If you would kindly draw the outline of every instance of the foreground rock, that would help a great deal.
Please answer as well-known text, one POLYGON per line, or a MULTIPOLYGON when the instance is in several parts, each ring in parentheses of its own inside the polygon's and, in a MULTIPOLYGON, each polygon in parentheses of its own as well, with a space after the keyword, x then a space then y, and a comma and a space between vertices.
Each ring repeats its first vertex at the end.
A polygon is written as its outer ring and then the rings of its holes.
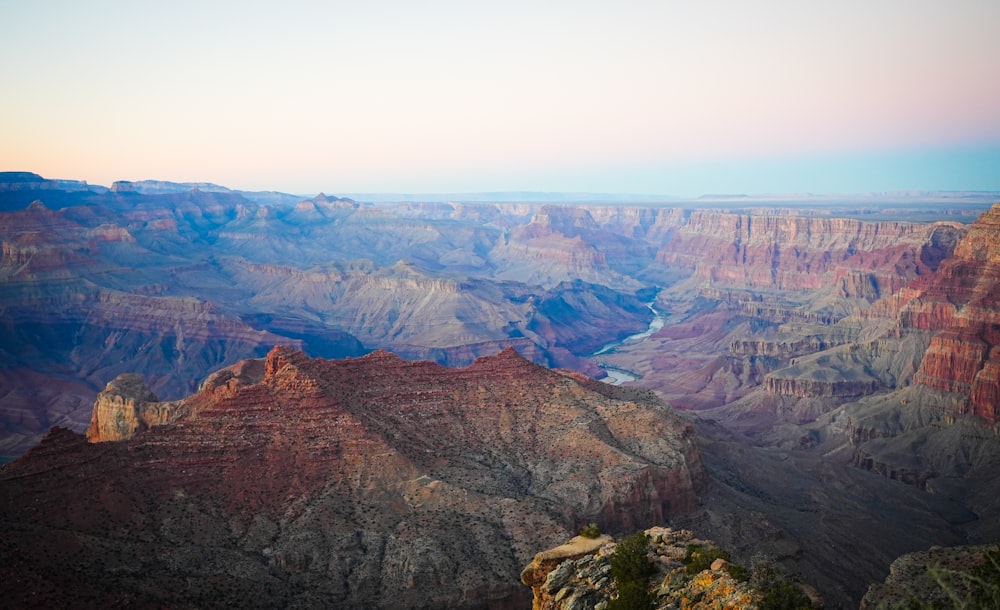
POLYGON ((508 350, 463 369, 448 369, 429 362, 406 362, 384 351, 342 361, 313 360, 290 348, 274 348, 263 361, 249 361, 214 374, 196 394, 172 406, 177 421, 131 425, 164 406, 130 378, 118 379, 98 407, 125 440, 93 443, 66 429, 54 429, 40 444, 0 473, 0 562, 7 566, 0 592, 14 606, 81 607, 210 607, 214 606, 380 608, 524 608, 530 596, 517 577, 538 547, 564 540, 581 524, 594 521, 610 532, 633 529, 693 508, 702 469, 690 426, 665 407, 635 394, 631 400, 615 399, 613 387, 595 391, 573 377, 539 367, 508 350))
MULTIPOLYGON (((644 530, 649 543, 647 559, 654 567, 646 588, 652 593, 656 609, 683 608, 689 610, 724 608, 731 610, 755 610, 766 596, 772 603, 779 589, 790 599, 797 599, 802 605, 794 607, 822 607, 822 600, 815 595, 808 595, 805 588, 788 582, 763 561, 749 569, 729 562, 727 553, 710 541, 698 539, 691 531, 660 527, 644 530)), ((613 575, 612 562, 617 545, 608 535, 592 539, 576 536, 568 543, 537 554, 522 573, 522 582, 533 589, 533 610, 577 610, 606 608, 620 593, 613 575)))
MULTIPOLYGON (((992 602, 1000 601, 996 597, 1000 584, 996 577, 1000 574, 1000 565, 988 564, 986 554, 992 548, 986 544, 976 546, 938 547, 902 556, 892 563, 889 576, 883 582, 870 587, 861 602, 861 610, 887 610, 910 607, 962 607, 962 602, 972 602, 975 596, 993 595, 992 602), (983 567, 991 575, 984 578, 983 567), (915 605, 915 601, 926 606, 915 605)), ((966 606, 973 608, 993 607, 989 603, 966 606)), ((992 553, 996 562, 996 545, 992 553)))

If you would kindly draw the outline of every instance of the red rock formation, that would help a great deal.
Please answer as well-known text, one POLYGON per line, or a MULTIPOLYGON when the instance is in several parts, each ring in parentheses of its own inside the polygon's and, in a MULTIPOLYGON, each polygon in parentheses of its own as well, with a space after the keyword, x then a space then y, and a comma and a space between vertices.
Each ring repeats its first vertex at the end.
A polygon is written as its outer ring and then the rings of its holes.
POLYGON ((900 222, 867 222, 850 219, 807 216, 741 214, 696 210, 657 254, 657 261, 665 265, 692 268, 697 276, 716 284, 787 290, 835 289, 841 298, 857 298, 871 301, 902 288, 911 278, 931 272, 949 251, 931 246, 933 233, 960 234, 961 228, 948 224, 919 224, 900 222))
POLYGON ((510 349, 461 369, 448 369, 432 363, 404 361, 384 351, 348 360, 314 360, 293 349, 277 346, 264 360, 248 361, 210 375, 198 392, 177 405, 185 410, 177 420, 143 430, 137 420, 163 406, 126 377, 111 384, 102 401, 118 403, 95 417, 99 431, 105 416, 128 415, 116 429, 135 430, 127 440, 86 444, 83 437, 61 429, 0 473, 0 562, 9 567, 0 587, 4 599, 18 606, 30 598, 54 607, 91 598, 90 605, 209 606, 218 597, 247 606, 334 605, 341 607, 524 607, 528 597, 517 576, 539 546, 549 546, 586 522, 596 521, 609 531, 633 530, 695 507, 694 485, 703 477, 691 426, 660 405, 610 398, 620 391, 604 386, 599 394, 569 376, 533 365, 510 349))
MULTIPOLYGON (((85 434, 89 442, 107 442, 127 439, 142 431, 154 426, 172 422, 186 414, 187 406, 181 402, 160 402, 152 391, 143 382, 141 376, 134 374, 122 374, 107 384, 106 389, 97 395, 90 424, 85 434)), ((217 374, 205 382, 213 387, 219 384, 216 380, 217 374)), ((217 391, 212 395, 220 395, 217 391)))
POLYGON ((960 412, 975 414, 992 423, 1000 421, 997 398, 1000 394, 997 375, 1000 368, 1000 204, 996 204, 976 221, 956 246, 954 256, 943 263, 935 274, 916 280, 889 305, 897 308, 900 326, 939 332, 933 338, 914 379, 916 383, 947 391, 967 398, 967 405, 960 412))

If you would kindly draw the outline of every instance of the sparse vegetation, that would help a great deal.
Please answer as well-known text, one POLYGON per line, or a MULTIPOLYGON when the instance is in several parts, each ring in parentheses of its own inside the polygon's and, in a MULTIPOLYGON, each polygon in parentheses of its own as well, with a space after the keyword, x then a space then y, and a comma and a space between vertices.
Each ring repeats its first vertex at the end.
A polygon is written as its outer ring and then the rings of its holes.
POLYGON ((1000 607, 1000 544, 996 548, 986 550, 983 555, 984 561, 968 572, 944 569, 938 566, 929 568, 928 573, 939 589, 938 595, 933 599, 911 599, 900 607, 906 610, 941 610, 945 609, 968 610, 994 610, 1000 607))
POLYGON ((610 560, 611 570, 619 595, 609 603, 608 610, 648 610, 653 607, 655 599, 648 589, 648 580, 655 572, 655 567, 648 557, 649 539, 645 532, 638 532, 623 538, 616 543, 615 551, 610 560))
POLYGON ((582 528, 579 534, 580 536, 585 538, 596 539, 601 535, 601 531, 599 527, 596 523, 591 523, 582 528))
POLYGON ((728 552, 719 548, 704 545, 694 544, 687 545, 687 553, 683 561, 686 566, 688 574, 696 574, 709 568, 715 560, 721 558, 728 562, 731 558, 728 552))
POLYGON ((618 587, 618 596, 614 599, 609 601, 607 610, 649 610, 654 607, 655 601, 653 596, 644 584, 629 582, 618 587))
POLYGON ((761 593, 761 600, 759 604, 759 610, 811 610, 812 602, 800 587, 791 582, 787 578, 774 564, 763 557, 757 555, 752 561, 750 572, 749 585, 761 593))
POLYGON ((748 567, 733 563, 728 563, 727 570, 732 577, 739 582, 748 582, 752 576, 752 572, 748 567))
POLYGON ((762 591, 762 598, 758 608, 762 610, 809 610, 813 607, 811 601, 805 594, 801 588, 792 583, 786 581, 774 582, 766 589, 762 591))

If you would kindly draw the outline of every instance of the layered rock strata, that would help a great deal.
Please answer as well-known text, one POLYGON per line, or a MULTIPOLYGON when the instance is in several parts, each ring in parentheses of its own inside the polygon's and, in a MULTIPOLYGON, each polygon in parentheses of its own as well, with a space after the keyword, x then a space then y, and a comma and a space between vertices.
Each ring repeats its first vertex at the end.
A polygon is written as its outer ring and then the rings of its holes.
POLYGON ((767 214, 740 214, 695 210, 676 234, 657 254, 657 261, 663 265, 691 267, 697 277, 715 283, 785 290, 835 290, 842 298, 872 301, 904 286, 908 279, 933 270, 948 251, 931 245, 954 238, 962 229, 953 225, 929 225, 901 222, 868 222, 851 219, 767 214), (935 240, 931 237, 935 232, 942 234, 935 240))
POLYGON ((956 246, 952 257, 943 262, 936 273, 917 279, 897 295, 880 306, 881 311, 892 312, 901 328, 929 331, 934 334, 914 379, 915 383, 954 394, 965 399, 958 412, 978 416, 991 423, 1000 421, 998 373, 1000 369, 1000 244, 1000 204, 996 204, 976 221, 956 246))
POLYGON ((216 372, 195 394, 176 404, 178 416, 152 421, 165 408, 131 376, 112 382, 95 409, 94 442, 117 433, 124 440, 92 443, 68 430, 54 429, 39 446, 0 472, 0 559, 9 569, 0 589, 9 602, 92 607, 128 603, 135 607, 228 605, 369 608, 445 607, 482 608, 524 607, 529 596, 517 577, 540 543, 551 544, 591 520, 609 531, 631 530, 695 507, 695 489, 704 476, 690 425, 650 399, 604 387, 599 394, 572 377, 539 367, 508 350, 462 369, 448 369, 430 362, 409 362, 382 351, 348 360, 314 360, 297 351, 278 346, 265 358, 216 372))

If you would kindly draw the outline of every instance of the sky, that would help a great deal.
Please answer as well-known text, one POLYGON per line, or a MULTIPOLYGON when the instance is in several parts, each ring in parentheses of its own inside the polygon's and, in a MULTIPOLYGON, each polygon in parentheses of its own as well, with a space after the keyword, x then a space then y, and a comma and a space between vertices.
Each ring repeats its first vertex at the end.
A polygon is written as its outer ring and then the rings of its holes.
POLYGON ((0 0, 0 168, 107 185, 116 180, 154 179, 213 182, 234 188, 298 193, 557 191, 695 196, 706 193, 851 193, 902 190, 1000 190, 1000 3, 996 0, 644 1, 299 1, 0 0))

